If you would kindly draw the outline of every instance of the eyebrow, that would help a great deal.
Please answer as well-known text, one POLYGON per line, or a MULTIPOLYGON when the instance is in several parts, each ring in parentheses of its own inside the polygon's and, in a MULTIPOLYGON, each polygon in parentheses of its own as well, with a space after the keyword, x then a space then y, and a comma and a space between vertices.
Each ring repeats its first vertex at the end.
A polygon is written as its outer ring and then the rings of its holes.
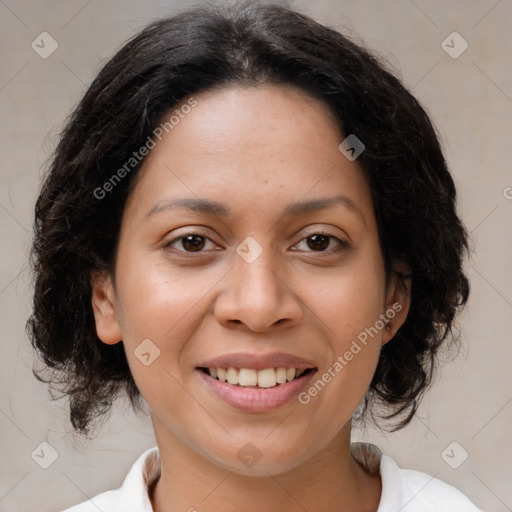
MULTIPOLYGON (((221 203, 216 201, 197 198, 178 198, 180 199, 162 200, 155 204, 146 214, 146 218, 161 212, 178 208, 185 208, 200 213, 214 215, 222 217, 227 217, 231 214, 231 210, 221 203)), ((329 208, 335 205, 340 205, 344 206, 357 215, 366 224, 365 218, 361 210, 352 199, 342 195, 338 195, 291 203, 283 211, 283 217, 295 217, 329 208)))

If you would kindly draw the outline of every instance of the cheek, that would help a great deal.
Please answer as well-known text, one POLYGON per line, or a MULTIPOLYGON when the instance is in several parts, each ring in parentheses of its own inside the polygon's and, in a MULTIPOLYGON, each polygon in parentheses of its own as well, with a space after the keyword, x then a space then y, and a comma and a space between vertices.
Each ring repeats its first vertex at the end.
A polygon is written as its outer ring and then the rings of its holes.
POLYGON ((178 376, 178 370, 185 348, 197 329, 197 315, 205 313, 202 309, 207 294, 214 286, 216 280, 204 275, 200 276, 192 270, 184 271, 184 275, 171 275, 168 264, 152 264, 138 265, 134 258, 119 265, 118 279, 120 286, 118 295, 122 298, 118 310, 125 350, 132 374, 139 389, 148 402, 155 393, 155 389, 173 394, 175 381, 172 376, 178 376))
POLYGON ((311 279, 309 296, 312 307, 325 326, 329 326, 328 335, 336 346, 342 348, 349 341, 355 338, 366 329, 374 325, 383 311, 384 299, 384 275, 379 261, 374 259, 355 256, 347 266, 329 274, 320 279, 311 279))
POLYGON ((208 292, 213 289, 219 276, 199 272, 193 268, 174 269, 166 262, 153 263, 147 260, 144 265, 138 265, 133 261, 122 268, 119 281, 123 283, 123 289, 119 291, 123 299, 121 306, 121 316, 126 329, 128 338, 133 342, 138 337, 152 337, 162 342, 166 339, 172 339, 181 338, 191 323, 191 319, 202 301, 206 300, 208 292))
MULTIPOLYGON (((318 324, 327 338, 329 349, 324 360, 325 367, 317 374, 317 379, 323 379, 329 389, 324 398, 343 415, 350 409, 355 408, 366 392, 373 376, 381 349, 383 324, 381 319, 384 303, 384 271, 380 259, 372 256, 366 258, 361 253, 341 269, 322 280, 313 280, 311 299, 312 309, 319 320, 318 324), (339 407, 342 402, 346 407, 339 407)), ((324 389, 320 383, 317 387, 318 392, 324 389)))

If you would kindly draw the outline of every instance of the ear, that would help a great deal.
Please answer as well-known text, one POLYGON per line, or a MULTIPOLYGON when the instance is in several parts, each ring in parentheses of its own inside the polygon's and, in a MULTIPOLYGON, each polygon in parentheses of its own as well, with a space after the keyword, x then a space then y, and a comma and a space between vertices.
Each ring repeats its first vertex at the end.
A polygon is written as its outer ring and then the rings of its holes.
POLYGON ((92 280, 92 304, 95 320, 97 334, 100 340, 105 343, 111 345, 118 343, 122 340, 122 335, 120 325, 117 319, 117 309, 115 299, 114 289, 111 276, 105 271, 94 271, 91 276, 92 280))
MULTIPOLYGON (((410 281, 401 279, 395 272, 392 272, 389 281, 386 294, 385 307, 384 315, 386 315, 388 323, 382 332, 382 344, 389 342, 406 320, 410 305, 411 298, 410 291, 410 281)), ((409 270, 404 264, 399 264, 393 268, 402 275, 409 275, 409 270)))

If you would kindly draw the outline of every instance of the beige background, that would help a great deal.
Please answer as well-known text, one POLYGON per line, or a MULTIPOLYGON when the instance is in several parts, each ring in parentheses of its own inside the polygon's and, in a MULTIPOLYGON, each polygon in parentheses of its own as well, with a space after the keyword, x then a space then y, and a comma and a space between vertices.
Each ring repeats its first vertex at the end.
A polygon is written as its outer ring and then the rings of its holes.
MULTIPOLYGON (((412 425, 398 434, 355 433, 355 439, 371 439, 403 467, 421 470, 455 485, 486 511, 512 511, 511 461, 512 399, 511 344, 512 314, 512 228, 512 177, 510 158, 512 127, 512 63, 511 52, 512 2, 508 0, 392 0, 320 0, 310 3, 304 0, 293 2, 321 21, 364 40, 390 62, 428 110, 441 135, 459 192, 461 213, 473 237, 475 254, 466 267, 472 281, 472 297, 462 320, 464 349, 455 361, 446 365, 412 425), (455 60, 440 47, 443 40, 455 30, 470 44, 467 50, 455 60), (466 450, 469 458, 455 470, 440 455, 451 442, 457 441, 451 460, 458 461, 466 450)), ((118 485, 137 456, 155 443, 148 421, 119 404, 100 435, 91 443, 71 434, 64 402, 50 403, 45 386, 37 382, 31 374, 32 354, 23 329, 30 307, 30 276, 26 264, 41 166, 48 157, 62 123, 99 69, 128 36, 155 17, 169 13, 188 2, 166 1, 0 0, 0 35, 2 58, 0 69, 1 158, 0 183, 0 298, 1 352, 0 421, 1 435, 0 511, 56 511, 118 485), (48 59, 42 59, 31 49, 31 43, 42 31, 48 31, 60 46, 48 59), (45 440, 58 451, 58 459, 45 471, 32 460, 31 452, 45 440)))

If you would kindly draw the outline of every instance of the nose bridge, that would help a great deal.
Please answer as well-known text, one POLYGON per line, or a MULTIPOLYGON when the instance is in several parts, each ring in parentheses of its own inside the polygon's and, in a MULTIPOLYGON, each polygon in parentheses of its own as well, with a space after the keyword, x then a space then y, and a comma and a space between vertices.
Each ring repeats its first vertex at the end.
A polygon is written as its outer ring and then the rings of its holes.
POLYGON ((262 245, 261 237, 259 243, 254 237, 247 237, 236 249, 238 257, 235 263, 236 283, 236 294, 239 300, 250 300, 255 308, 270 307, 273 303, 278 301, 283 285, 275 269, 277 268, 275 252, 269 243, 262 245))
POLYGON ((301 308, 284 276, 278 270, 280 265, 277 260, 278 256, 270 246, 261 244, 253 238, 247 237, 236 249, 237 254, 228 281, 227 288, 217 302, 216 312, 220 321, 232 324, 241 322, 253 330, 263 331, 275 324, 286 320, 290 323, 295 323, 301 316, 301 308))
MULTIPOLYGON (((261 253, 256 247, 252 246, 242 257, 239 253, 239 257, 235 264, 235 269, 237 285, 236 286, 237 295, 251 294, 256 303, 260 298, 263 302, 268 303, 276 298, 283 284, 276 271, 275 256, 271 248, 261 249, 261 253)), ((236 251, 243 253, 244 249, 239 247, 236 251)))

